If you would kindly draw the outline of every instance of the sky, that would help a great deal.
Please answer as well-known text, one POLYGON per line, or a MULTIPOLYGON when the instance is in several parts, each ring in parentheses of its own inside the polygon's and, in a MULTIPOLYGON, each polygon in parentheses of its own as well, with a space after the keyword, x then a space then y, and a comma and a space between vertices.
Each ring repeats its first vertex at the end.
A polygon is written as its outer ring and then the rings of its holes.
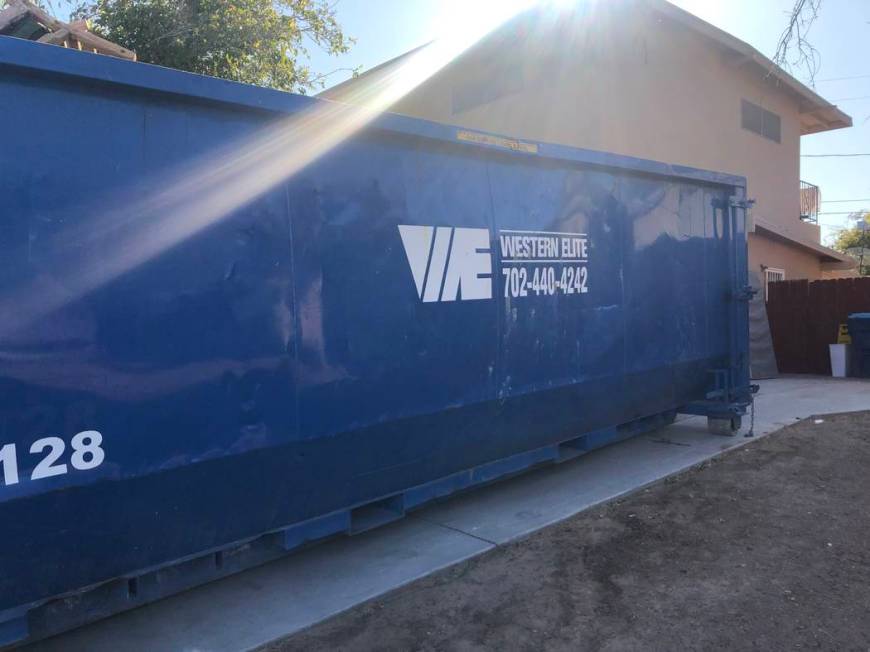
MULTIPOLYGON (((316 75, 336 72, 327 78, 327 87, 348 77, 352 68, 367 69, 466 24, 507 15, 527 5, 529 0, 339 0, 336 9, 338 19, 347 34, 355 38, 356 43, 349 53, 336 58, 312 50, 311 65, 316 75)), ((821 11, 809 34, 811 41, 820 53, 820 67, 816 76, 815 90, 853 117, 853 128, 802 137, 802 154, 870 153, 870 59, 866 55, 866 44, 870 35, 870 0, 822 0, 821 11)), ((870 157, 801 158, 801 179, 820 186, 823 202, 819 221, 824 241, 828 241, 847 222, 847 216, 838 213, 870 208, 870 157)), ((750 44, 771 57, 794 0, 672 0, 679 6, 750 44)), ((805 72, 795 72, 800 81, 809 83, 805 72)))

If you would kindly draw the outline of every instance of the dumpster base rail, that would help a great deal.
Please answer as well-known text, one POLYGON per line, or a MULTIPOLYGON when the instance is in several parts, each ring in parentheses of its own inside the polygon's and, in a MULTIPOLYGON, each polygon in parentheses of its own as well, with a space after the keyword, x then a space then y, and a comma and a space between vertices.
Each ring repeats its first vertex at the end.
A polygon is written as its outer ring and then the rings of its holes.
POLYGON ((496 460, 348 509, 338 511, 188 558, 112 580, 43 602, 0 613, 0 648, 43 639, 278 559, 308 545, 341 535, 352 536, 402 518, 407 512, 446 497, 519 474, 539 466, 565 462, 591 451, 673 423, 677 410, 670 410, 612 427, 600 429, 551 445, 496 460))

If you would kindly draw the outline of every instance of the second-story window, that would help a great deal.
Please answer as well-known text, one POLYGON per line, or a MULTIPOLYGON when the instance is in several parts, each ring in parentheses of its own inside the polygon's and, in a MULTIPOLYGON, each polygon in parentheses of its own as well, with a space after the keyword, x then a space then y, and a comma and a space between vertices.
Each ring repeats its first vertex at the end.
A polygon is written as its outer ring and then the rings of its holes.
POLYGON ((742 127, 748 130, 763 136, 777 143, 781 142, 781 121, 780 116, 744 99, 742 101, 742 127))

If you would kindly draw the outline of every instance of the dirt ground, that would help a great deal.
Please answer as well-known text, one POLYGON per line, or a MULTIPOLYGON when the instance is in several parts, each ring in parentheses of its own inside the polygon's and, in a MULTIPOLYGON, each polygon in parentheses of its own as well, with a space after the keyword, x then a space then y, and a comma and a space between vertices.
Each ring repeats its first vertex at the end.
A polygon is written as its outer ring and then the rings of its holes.
POLYGON ((870 641, 870 413, 825 416, 822 423, 806 420, 628 497, 585 512, 559 524, 402 588, 268 647, 268 652, 299 650, 778 650, 790 649, 869 650, 870 641))

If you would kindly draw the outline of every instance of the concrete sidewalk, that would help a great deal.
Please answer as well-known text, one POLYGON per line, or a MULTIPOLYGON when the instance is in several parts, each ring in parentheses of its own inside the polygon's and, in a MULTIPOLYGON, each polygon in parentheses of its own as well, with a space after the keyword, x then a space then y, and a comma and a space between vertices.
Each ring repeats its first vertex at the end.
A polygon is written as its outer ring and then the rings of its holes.
MULTIPOLYGON (((31 650, 153 650, 246 650, 287 635, 428 574, 570 516, 593 505, 634 490, 748 441, 744 436, 724 437, 707 434, 705 419, 690 416, 664 429, 593 452, 563 465, 541 469, 416 512, 400 522, 353 538, 332 541, 267 565, 112 618, 27 648, 31 650)), ((801 377, 788 377, 763 382, 757 401, 755 433, 761 436, 810 415, 870 409, 870 381, 801 377)))

